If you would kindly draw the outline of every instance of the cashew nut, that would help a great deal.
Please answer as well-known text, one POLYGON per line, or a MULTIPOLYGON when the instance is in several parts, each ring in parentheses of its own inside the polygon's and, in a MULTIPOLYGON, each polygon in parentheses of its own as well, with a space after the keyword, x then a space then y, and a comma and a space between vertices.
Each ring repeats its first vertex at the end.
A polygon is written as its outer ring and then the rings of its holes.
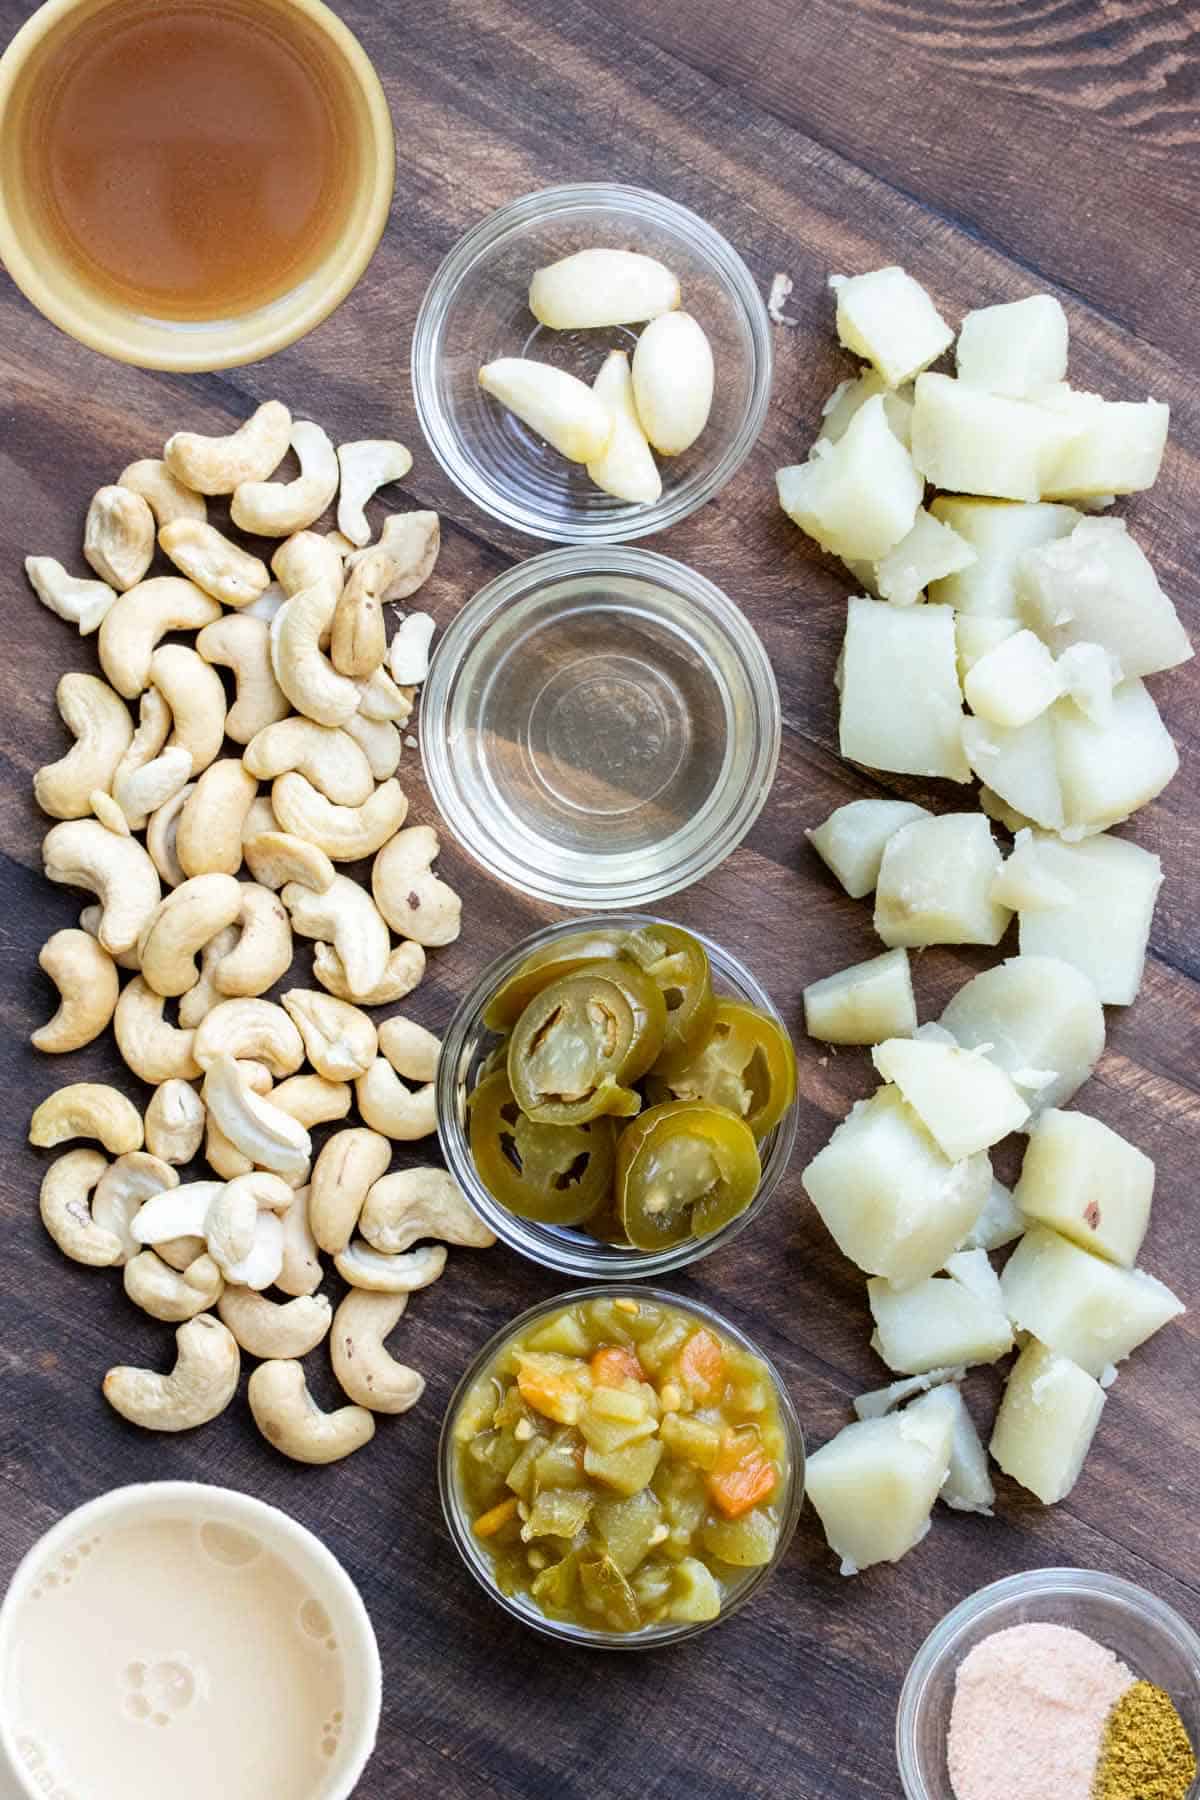
POLYGON ((143 1128, 140 1114, 128 1098, 111 1085, 80 1082, 65 1086, 49 1096, 34 1110, 29 1127, 29 1143, 46 1149, 77 1137, 96 1139, 115 1156, 139 1149, 143 1141, 143 1128))
MULTIPOLYGON (((103 913, 99 903, 82 908, 79 917, 79 927, 90 937, 98 942, 100 925, 103 913)), ((136 973, 140 967, 135 948, 115 953, 112 958, 117 968, 136 973)))
POLYGON ((378 1033, 379 1048, 398 1075, 415 1082, 431 1082, 435 1080, 442 1042, 437 1036, 415 1022, 401 1015, 395 1015, 380 1025, 378 1033))
POLYGON ((127 699, 137 698, 149 684, 151 658, 161 639, 171 631, 200 629, 221 616, 220 604, 190 581, 174 576, 148 578, 117 597, 101 623, 97 646, 101 665, 112 686, 127 699))
POLYGON ((279 826, 268 795, 259 795, 252 804, 243 828, 243 845, 250 838, 268 832, 279 831, 279 826))
POLYGON ((209 1070, 222 1057, 258 1060, 277 1078, 291 1074, 299 1069, 304 1059, 304 1044, 299 1030, 280 1005, 258 998, 232 998, 221 1001, 204 1019, 196 1033, 195 1054, 202 1069, 209 1070))
POLYGON ((288 598, 292 598, 323 580, 330 587, 335 596, 340 594, 344 577, 341 555, 325 536, 311 531, 301 531, 277 547, 270 567, 288 598))
POLYGON ((119 769, 113 779, 114 797, 129 830, 139 831, 147 824, 148 816, 166 805, 187 787, 192 773, 193 761, 191 752, 182 745, 172 745, 144 765, 127 770, 119 769))
POLYGON ((207 1253, 204 1237, 188 1235, 160 1242, 154 1246, 155 1253, 169 1266, 181 1274, 207 1253))
POLYGON ((140 496, 147 504, 158 526, 166 525, 180 518, 196 519, 203 522, 208 515, 203 497, 180 482, 163 461, 156 459, 142 459, 129 464, 118 478, 118 485, 140 496))
POLYGON ((130 827, 125 815, 111 794, 98 788, 93 791, 89 798, 92 813, 105 828, 116 835, 126 837, 131 835, 130 827))
POLYGON ((155 538, 154 516, 144 498, 123 486, 114 485, 100 488, 90 504, 86 519, 83 546, 84 556, 101 580, 121 591, 128 590, 141 581, 153 558, 155 538))
POLYGON ((207 663, 231 668, 234 674, 236 698, 225 719, 225 733, 235 742, 248 745, 263 729, 287 717, 290 705, 276 682, 271 665, 268 623, 245 612, 228 614, 197 634, 196 650, 207 663))
POLYGON ((269 627, 274 618, 286 602, 287 594, 281 583, 274 579, 268 587, 252 602, 241 610, 238 616, 258 621, 269 627))
POLYGON ((308 1131, 288 1114, 251 1092, 232 1056, 219 1055, 207 1070, 203 1096, 212 1118, 236 1149, 249 1158, 254 1165, 300 1181, 307 1180, 312 1146, 308 1131))
POLYGON ((323 987, 339 999, 356 1000, 360 1005, 373 1007, 391 1004, 405 997, 419 985, 424 975, 426 963, 424 950, 418 943, 403 941, 391 950, 383 974, 375 985, 359 994, 352 993, 340 954, 331 944, 318 942, 315 947, 313 961, 314 976, 323 987))
POLYGON ((154 1250, 145 1249, 125 1263, 123 1276, 125 1292, 132 1302, 155 1319, 175 1323, 192 1319, 218 1302, 224 1288, 224 1278, 215 1260, 207 1254, 201 1254, 182 1272, 175 1271, 154 1250))
POLYGON ((461 900, 454 890, 431 873, 431 865, 441 851, 438 835, 431 826, 418 826, 400 832, 379 851, 372 868, 372 892, 381 915, 398 933, 429 947, 443 946, 457 940, 461 926, 461 900))
POLYGON ((34 778, 34 792, 38 805, 52 817, 67 820, 85 817, 91 809, 90 797, 93 789, 108 789, 133 737, 133 724, 123 700, 103 681, 87 673, 69 672, 59 679, 55 698, 62 720, 76 740, 69 753, 37 771, 34 778))
POLYGON ((212 1314, 204 1313, 181 1325, 176 1332, 177 1358, 173 1371, 166 1375, 144 1368, 118 1366, 109 1370, 103 1381, 103 1395, 120 1415, 145 1429, 174 1432, 197 1427, 217 1417, 234 1397, 240 1373, 240 1355, 235 1338, 212 1314))
POLYGON ((334 1317, 330 1346, 334 1375, 350 1400, 375 1412, 398 1414, 408 1410, 421 1398, 426 1381, 417 1371, 391 1358, 383 1344, 407 1309, 408 1293, 389 1294, 353 1288, 342 1300, 334 1317))
POLYGON ((61 1251, 73 1260, 95 1268, 111 1266, 122 1261, 123 1247, 121 1237, 97 1224, 89 1205, 89 1196, 108 1166, 107 1159, 97 1151, 82 1149, 68 1152, 49 1166, 41 1184, 40 1211, 43 1224, 61 1251))
POLYGON ((293 989, 282 994, 282 1004, 300 1031, 308 1059, 320 1075, 333 1082, 350 1080, 366 1072, 378 1051, 376 1026, 359 1008, 315 990, 293 989))
POLYGON ((55 932, 42 948, 37 961, 59 990, 61 1003, 51 1020, 30 1035, 33 1046, 44 1053, 67 1053, 93 1041, 109 1024, 118 999, 119 983, 115 962, 85 930, 68 928, 55 932))
POLYGON ((273 1302, 251 1288, 226 1287, 217 1304, 218 1315, 232 1332, 244 1352, 264 1360, 300 1358, 315 1349, 329 1332, 332 1319, 332 1306, 324 1296, 299 1296, 285 1303, 273 1302))
POLYGON ((370 1188, 360 1219, 360 1231, 373 1248, 387 1254, 400 1254, 422 1239, 434 1239, 450 1244, 487 1249, 495 1243, 495 1237, 474 1211, 453 1178, 442 1167, 414 1167, 385 1175, 370 1188))
POLYGON ((404 446, 393 440, 362 440, 340 445, 337 452, 341 473, 341 486, 337 518, 338 529, 356 546, 366 546, 370 541, 371 533, 365 512, 366 505, 379 488, 404 478, 412 467, 412 456, 404 446))
POLYGON ((398 601, 409 597, 421 587, 432 572, 440 549, 440 517, 434 510, 391 514, 384 520, 380 538, 370 549, 354 551, 346 560, 347 574, 356 567, 359 560, 377 549, 387 552, 392 564, 392 574, 382 598, 386 602, 398 601))
POLYGON ((230 1268, 244 1262, 254 1249, 259 1210, 255 1193, 245 1185, 247 1177, 240 1177, 227 1182, 212 1202, 207 1212, 204 1233, 209 1253, 224 1277, 228 1275, 230 1268))
POLYGON ((204 1158, 211 1172, 225 1182, 239 1178, 253 1170, 253 1160, 238 1151, 210 1115, 206 1120, 204 1158))
POLYGON ((182 1238, 205 1239, 209 1210, 222 1191, 223 1182, 202 1179, 151 1193, 129 1223, 129 1230, 133 1241, 142 1247, 148 1245, 158 1248, 182 1238))
POLYGON ((250 1409, 260 1431, 282 1454, 302 1463, 322 1465, 340 1460, 369 1442, 375 1431, 374 1415, 362 1408, 348 1405, 326 1414, 317 1406, 308 1389, 302 1365, 296 1360, 272 1360, 261 1363, 250 1376, 247 1392, 250 1409))
POLYGON ((298 1296, 313 1294, 322 1282, 323 1271, 309 1221, 309 1189, 305 1187, 295 1191, 293 1205, 283 1216, 284 1244, 282 1268, 274 1283, 285 1295, 298 1296))
POLYGON ((361 554, 343 533, 335 529, 323 534, 327 543, 335 549, 344 562, 352 552, 356 554, 361 554))
POLYGON ((159 902, 138 935, 138 952, 144 977, 154 991, 168 997, 185 994, 200 978, 194 955, 220 931, 238 918, 241 908, 240 884, 229 874, 213 873, 190 878, 159 902))
POLYGON ((157 873, 147 853, 135 839, 118 837, 93 818, 78 818, 53 826, 43 841, 44 870, 51 882, 87 889, 96 895, 102 907, 97 933, 101 945, 114 957, 132 946, 158 906, 161 892, 157 873))
POLYGON ((408 1293, 430 1285, 440 1277, 448 1257, 444 1244, 426 1245, 401 1255, 389 1256, 369 1248, 361 1239, 356 1239, 334 1259, 336 1270, 351 1286, 378 1293, 408 1293))
POLYGON ((399 688, 384 668, 380 667, 367 679, 356 684, 359 692, 359 712, 369 720, 405 723, 411 716, 413 708, 413 695, 411 690, 399 688))
POLYGON ((361 712, 346 721, 342 729, 364 750, 374 780, 385 781, 398 769, 402 754, 402 741, 399 731, 390 721, 367 719, 361 712))
POLYGON ((197 1091, 185 1080, 172 1077, 158 1086, 147 1108, 145 1116, 145 1139, 147 1148, 154 1156, 171 1165, 187 1164, 197 1153, 203 1137, 205 1110, 197 1091))
POLYGON ((251 418, 229 436, 210 436, 194 433, 176 433, 165 443, 163 457, 171 473, 189 488, 204 495, 231 494, 244 482, 267 480, 287 453, 291 430, 291 413, 281 402, 273 400, 261 404, 251 418))
POLYGON ((245 531, 261 536, 284 537, 307 527, 324 512, 338 490, 339 468, 333 445, 323 429, 309 420, 293 420, 289 443, 300 465, 300 476, 290 482, 254 481, 240 483, 234 492, 230 512, 233 523, 245 531))
POLYGON ((179 814, 194 790, 194 784, 190 783, 151 815, 147 825, 146 846, 163 883, 169 888, 177 888, 186 878, 177 858, 175 844, 179 814))
POLYGON ((353 1091, 348 1083, 332 1081, 313 1073, 292 1075, 272 1091, 272 1103, 288 1113, 307 1128, 341 1119, 347 1115, 353 1103, 353 1091))
POLYGON ((332 625, 331 654, 335 668, 349 677, 367 678, 383 663, 387 650, 387 638, 381 603, 395 567, 387 551, 373 549, 363 553, 362 559, 351 571, 337 603, 332 625))
POLYGON ((188 1029, 198 1028, 222 998, 216 985, 216 973, 223 959, 235 949, 239 939, 238 925, 230 925, 218 932, 200 951, 200 978, 179 1000, 178 1016, 181 1026, 188 1029))
POLYGON ((337 602, 336 590, 323 579, 296 594, 277 614, 271 625, 271 649, 274 674, 281 689, 300 713, 322 725, 341 725, 359 709, 361 697, 357 683, 338 673, 320 648, 321 636, 330 629, 337 602))
POLYGON ((189 1081, 198 1078, 202 1071, 195 1055, 195 1031, 174 1027, 164 1016, 165 1000, 139 975, 124 988, 116 1005, 113 1021, 118 1050, 129 1069, 143 1081, 156 1085, 171 1080, 189 1081))
POLYGON ((317 1246, 333 1255, 347 1248, 370 1188, 389 1168, 392 1152, 390 1142, 378 1133, 362 1128, 350 1128, 334 1133, 324 1145, 313 1168, 308 1205, 309 1221, 317 1246))
POLYGON ((232 542, 209 523, 181 517, 160 528, 158 535, 159 545, 171 561, 201 589, 226 605, 236 608, 249 604, 270 585, 270 572, 262 561, 232 542))
POLYGON ((156 687, 150 687, 141 696, 139 703, 139 724, 118 765, 111 784, 114 789, 124 780, 153 761, 164 747, 172 726, 172 714, 166 699, 156 687))
POLYGON ((243 843, 244 858, 256 883, 276 891, 293 881, 320 893, 327 891, 337 874, 333 863, 318 846, 288 833, 270 830, 245 839, 243 843))
POLYGON ((116 591, 105 582, 72 576, 54 557, 25 557, 25 571, 37 597, 48 609, 64 620, 77 626, 81 636, 89 635, 97 630, 116 599, 116 591))
POLYGON ((388 1060, 381 1056, 375 1060, 370 1069, 354 1083, 360 1115, 368 1126, 397 1141, 413 1141, 429 1135, 436 1129, 435 1087, 431 1081, 413 1090, 403 1083, 388 1060))
POLYGON ((221 750, 226 722, 226 699, 223 685, 217 672, 189 646, 171 644, 163 646, 154 652, 150 663, 149 678, 166 699, 172 713, 173 731, 168 744, 187 748, 192 753, 194 774, 198 775, 212 763, 221 750))
POLYGON ((132 1221, 146 1200, 153 1194, 179 1186, 179 1177, 175 1170, 157 1156, 137 1150, 117 1158, 101 1175, 92 1198, 92 1217, 98 1226, 117 1237, 121 1245, 121 1262, 126 1262, 139 1253, 140 1245, 131 1232, 132 1221))
POLYGON ((392 679, 400 685, 420 685, 428 676, 430 647, 436 627, 431 614, 418 611, 410 614, 403 620, 391 643, 388 664, 392 679))
POLYGON ((374 853, 396 833, 408 812, 408 801, 398 782, 393 779, 379 786, 360 806, 337 806, 318 791, 304 775, 292 772, 277 777, 272 788, 272 805, 283 829, 317 844, 334 862, 358 860, 374 853))
POLYGON ((272 780, 288 772, 298 771, 331 802, 356 807, 369 798, 375 786, 366 754, 344 729, 320 725, 309 719, 294 716, 265 727, 245 748, 243 759, 247 770, 260 779, 272 780))
POLYGON ((243 824, 257 792, 257 783, 238 757, 214 761, 199 778, 177 819, 175 849, 181 867, 189 878, 214 873, 233 875, 241 868, 243 824))
POLYGON ((228 997, 253 997, 265 992, 290 969, 293 951, 291 927, 286 911, 275 893, 254 882, 242 883, 242 902, 239 937, 236 946, 215 964, 214 979, 218 993, 228 997))
POLYGON ((357 999, 369 993, 382 981, 389 957, 390 940, 387 928, 370 895, 355 881, 339 874, 323 894, 292 882, 285 886, 280 895, 298 934, 331 943, 339 956, 350 998, 357 999))

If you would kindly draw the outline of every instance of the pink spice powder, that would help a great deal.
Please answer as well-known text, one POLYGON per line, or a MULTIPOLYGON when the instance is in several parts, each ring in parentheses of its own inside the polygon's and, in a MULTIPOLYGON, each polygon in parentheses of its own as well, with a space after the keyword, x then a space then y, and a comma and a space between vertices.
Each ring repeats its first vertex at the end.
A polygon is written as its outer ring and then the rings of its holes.
POLYGON ((974 1647, 958 1669, 947 1748, 949 1770, 956 1800, 1090 1800, 1102 1735, 1109 1712, 1135 1678, 1113 1653, 1079 1631, 1054 1625, 1030 1623, 997 1632, 974 1647))

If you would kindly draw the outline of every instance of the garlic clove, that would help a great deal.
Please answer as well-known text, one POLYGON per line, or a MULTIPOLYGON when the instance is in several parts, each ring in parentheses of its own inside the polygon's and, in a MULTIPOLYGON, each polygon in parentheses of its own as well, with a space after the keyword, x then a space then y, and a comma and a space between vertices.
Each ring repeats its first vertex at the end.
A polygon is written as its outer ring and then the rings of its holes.
POLYGON ((543 325, 558 330, 606 327, 647 321, 680 306, 680 287, 677 278, 664 264, 646 255, 621 249, 593 248, 577 252, 536 271, 529 289, 529 308, 543 325))
POLYGON ((479 369, 479 385, 571 461, 586 463, 602 455, 612 433, 612 419, 607 407, 580 379, 564 371, 529 358, 501 358, 479 369))
POLYGON ((615 349, 607 357, 594 382, 593 391, 607 406, 613 418, 613 429, 609 442, 601 456, 588 462, 587 472, 592 481, 605 492, 630 503, 652 504, 660 498, 662 489, 661 477, 636 411, 628 355, 615 349))
POLYGON ((704 429, 711 409, 714 379, 712 350, 704 331, 690 314, 674 311, 652 321, 639 338, 632 361, 632 382, 638 418, 650 444, 663 455, 678 455, 690 447, 704 429))

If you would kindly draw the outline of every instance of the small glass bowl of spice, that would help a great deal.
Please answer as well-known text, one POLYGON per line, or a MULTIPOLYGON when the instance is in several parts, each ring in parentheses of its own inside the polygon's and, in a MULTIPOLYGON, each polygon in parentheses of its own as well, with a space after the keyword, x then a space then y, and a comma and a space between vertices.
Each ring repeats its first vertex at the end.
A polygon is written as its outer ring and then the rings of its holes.
POLYGON ((1050 1569, 1016 1575, 980 1590, 949 1613, 921 1647, 905 1680, 897 1715, 897 1752, 902 1785, 908 1800, 1195 1800, 1200 1791, 1195 1750, 1200 1740, 1200 1638, 1170 1606, 1138 1586, 1102 1572, 1050 1569))

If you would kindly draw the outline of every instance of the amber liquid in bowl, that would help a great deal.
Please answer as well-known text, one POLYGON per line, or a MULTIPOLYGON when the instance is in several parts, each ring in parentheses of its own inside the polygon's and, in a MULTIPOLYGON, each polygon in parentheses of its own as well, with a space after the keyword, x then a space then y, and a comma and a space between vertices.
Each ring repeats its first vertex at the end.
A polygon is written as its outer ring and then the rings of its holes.
POLYGON ((331 66, 331 49, 301 13, 279 0, 117 0, 58 35, 40 72, 24 142, 31 211, 78 278, 105 298, 151 318, 199 323, 246 314, 293 290, 327 253, 343 219, 354 171, 351 91, 331 66))

